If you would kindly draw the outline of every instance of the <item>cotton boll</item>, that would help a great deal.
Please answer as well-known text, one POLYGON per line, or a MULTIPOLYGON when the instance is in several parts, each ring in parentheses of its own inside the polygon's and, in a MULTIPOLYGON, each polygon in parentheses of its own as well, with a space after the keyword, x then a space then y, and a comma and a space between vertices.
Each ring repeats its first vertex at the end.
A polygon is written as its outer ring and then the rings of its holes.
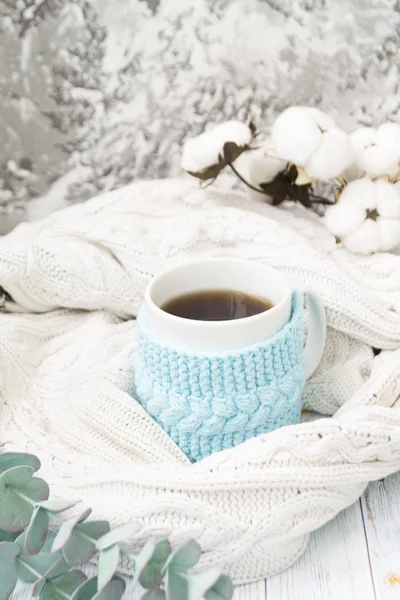
POLYGON ((285 159, 303 167, 318 147, 321 141, 322 133, 315 120, 315 109, 311 109, 306 107, 290 107, 281 113, 276 120, 273 126, 272 133, 272 137, 277 153, 285 159))
POLYGON ((308 174, 314 179, 325 180, 339 176, 348 167, 352 164, 354 153, 352 144, 348 135, 339 128, 333 127, 324 133, 320 144, 305 166, 308 174))
POLYGON ((252 136, 250 128, 246 125, 238 121, 229 121, 186 141, 183 148, 181 163, 181 167, 185 170, 192 173, 199 173, 214 165, 217 165, 219 156, 223 151, 223 147, 226 142, 232 142, 241 147, 245 146, 250 143, 252 136))
POLYGON ((395 184, 382 179, 373 182, 365 177, 350 183, 344 188, 340 196, 338 204, 326 210, 325 221, 329 230, 340 237, 343 243, 350 251, 363 254, 370 254, 375 252, 392 250, 400 245, 400 182, 395 184))
POLYGON ((218 138, 222 145, 226 142, 230 141, 235 143, 239 146, 244 146, 249 144, 251 140, 252 134, 250 128, 245 124, 239 121, 233 120, 221 124, 215 128, 212 132, 215 135, 216 139, 218 138))
POLYGON ((283 112, 277 119, 272 129, 272 137, 278 154, 284 158, 304 168, 308 175, 314 179, 325 180, 338 176, 353 162, 353 147, 347 134, 335 126, 334 121, 318 109, 306 107, 291 107, 283 112))
POLYGON ((388 251, 393 250, 399 246, 400 246, 400 220, 394 219, 379 218, 377 221, 377 225, 379 230, 381 239, 380 248, 383 251, 388 251))
POLYGON ((350 203, 354 205, 358 205, 365 210, 372 210, 377 208, 377 196, 374 182, 366 178, 362 178, 351 182, 345 186, 340 196, 340 204, 350 203))
POLYGON ((183 147, 181 162, 181 166, 186 172, 198 173, 210 166, 218 163, 218 157, 221 147, 220 141, 214 137, 213 132, 205 132, 194 138, 187 140, 183 147))
POLYGON ((377 209, 380 216, 391 219, 400 219, 400 186, 383 180, 379 180, 374 183, 377 196, 377 209))
POLYGON ((366 217, 366 210, 362 207, 356 204, 339 202, 337 205, 327 207, 324 218, 326 226, 332 234, 341 238, 353 233, 361 226, 366 217))
POLYGON ((381 126, 378 130, 368 127, 361 128, 353 132, 350 137, 355 151, 355 167, 369 177, 374 178, 384 175, 394 176, 397 173, 400 150, 395 148, 395 143, 397 128, 393 129, 394 124, 388 123, 381 126))
POLYGON ((352 252, 363 254, 369 254, 380 251, 381 247, 381 234, 377 222, 371 219, 366 219, 356 231, 342 239, 345 246, 352 252))
POLYGON ((348 168, 344 170, 343 174, 346 180, 346 181, 351 182, 360 178, 363 176, 363 171, 358 165, 356 161, 354 161, 348 168))
POLYGON ((251 184, 257 186, 261 183, 267 183, 273 180, 276 175, 285 169, 287 165, 287 161, 278 156, 275 150, 267 150, 264 148, 259 148, 248 153, 248 178, 251 184))
POLYGON ((393 149, 397 156, 400 161, 400 124, 388 122, 381 125, 377 130, 377 142, 393 149))
POLYGON ((400 245, 400 186, 384 180, 371 181, 365 177, 348 184, 343 191, 336 206, 327 209, 325 217, 327 226, 330 230, 341 238, 345 246, 352 252, 367 254, 382 251, 389 251, 400 245), (343 234, 344 228, 343 223, 349 228, 343 234))
POLYGON ((344 175, 347 181, 352 181, 360 178, 363 176, 364 170, 358 165, 358 154, 367 147, 376 143, 376 130, 370 127, 364 127, 356 130, 350 134, 350 138, 354 151, 354 162, 344 171, 344 175))
POLYGON ((382 175, 394 176, 398 170, 398 160, 395 151, 391 148, 376 144, 378 145, 368 147, 356 153, 356 161, 358 166, 365 172, 367 176, 373 179, 382 175))
POLYGON ((335 126, 335 122, 331 117, 320 110, 316 108, 312 107, 302 107, 307 110, 308 114, 323 131, 327 131, 335 126))
POLYGON ((363 127, 356 130, 350 134, 350 138, 353 145, 356 150, 360 150, 377 143, 377 133, 375 129, 370 127, 363 127))

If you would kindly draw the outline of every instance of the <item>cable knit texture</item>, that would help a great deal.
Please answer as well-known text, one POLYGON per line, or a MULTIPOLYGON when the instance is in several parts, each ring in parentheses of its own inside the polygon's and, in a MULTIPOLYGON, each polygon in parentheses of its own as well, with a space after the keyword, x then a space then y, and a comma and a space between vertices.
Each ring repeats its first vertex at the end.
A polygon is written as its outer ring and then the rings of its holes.
POLYGON ((318 218, 301 207, 273 207, 231 191, 200 188, 195 182, 183 180, 143 181, 53 214, 40 222, 22 225, 0 241, 0 285, 16 300, 13 304, 3 297, 3 312, 0 316, 0 438, 7 450, 26 450, 38 454, 54 495, 79 500, 93 508, 93 519, 108 518, 114 526, 135 520, 140 527, 132 546, 137 550, 150 535, 169 535, 174 545, 195 536, 203 548, 201 566, 220 565, 238 583, 266 577, 291 565, 305 549, 310 532, 327 522, 361 495, 369 481, 384 477, 400 468, 400 257, 390 253, 361 258, 339 247, 318 218), (315 289, 325 304, 329 328, 325 352, 319 368, 306 383, 303 395, 304 407, 326 415, 319 420, 280 428, 191 464, 183 452, 134 398, 134 365, 137 358, 136 324, 135 319, 149 278, 185 259, 230 256, 257 260, 282 270, 295 286, 315 289), (375 357, 371 346, 384 350, 375 357))
POLYGON ((229 448, 244 442, 254 436, 269 432, 282 426, 300 422, 301 396, 304 385, 303 331, 303 294, 296 291, 293 295, 291 319, 278 334, 262 343, 252 345, 240 351, 203 356, 183 353, 160 344, 148 325, 145 310, 140 311, 137 324, 140 360, 136 372, 136 387, 137 397, 148 413, 157 421, 191 461, 197 461, 212 453, 229 448))

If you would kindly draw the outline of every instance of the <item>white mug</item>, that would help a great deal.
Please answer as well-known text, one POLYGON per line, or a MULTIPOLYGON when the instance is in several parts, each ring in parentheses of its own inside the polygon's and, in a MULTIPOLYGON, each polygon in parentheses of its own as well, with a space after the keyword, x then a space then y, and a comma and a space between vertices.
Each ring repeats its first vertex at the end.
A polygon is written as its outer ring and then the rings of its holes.
MULTIPOLYGON (((287 279, 280 271, 256 262, 231 258, 214 258, 202 260, 192 261, 168 270, 152 280, 146 289, 145 296, 146 311, 149 325, 161 343, 185 352, 208 353, 238 350, 273 336, 289 321, 291 314, 292 289, 287 279), (192 292, 219 289, 231 289, 263 297, 273 304, 272 308, 258 314, 240 319, 220 321, 203 321, 183 318, 170 314, 162 309, 167 302, 178 296, 192 292)), ((310 291, 304 291, 309 314, 307 339, 304 351, 306 378, 310 377, 319 364, 324 349, 326 336, 326 323, 324 307, 318 297, 310 291)))

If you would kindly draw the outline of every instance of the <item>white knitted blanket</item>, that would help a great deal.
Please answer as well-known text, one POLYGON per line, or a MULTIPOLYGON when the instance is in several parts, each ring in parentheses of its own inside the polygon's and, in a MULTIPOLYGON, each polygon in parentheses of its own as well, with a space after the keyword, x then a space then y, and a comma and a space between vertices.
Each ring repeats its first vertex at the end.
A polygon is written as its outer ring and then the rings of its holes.
POLYGON ((388 255, 358 258, 337 247, 319 220, 301 208, 277 209, 232 192, 201 190, 196 184, 182 180, 141 182, 56 213, 42 221, 20 226, 0 242, 0 283, 16 303, 6 302, 0 318, 0 437, 7 449, 28 450, 42 458, 44 475, 57 495, 79 499, 94 508, 94 517, 106 517, 115 524, 136 520, 141 524, 138 546, 151 534, 167 534, 177 543, 194 536, 204 548, 203 565, 222 564, 238 583, 265 577, 290 565, 304 551, 309 534, 359 497, 368 483, 400 469, 400 372, 400 256, 388 255), (183 258, 219 255, 253 258, 284 270, 296 283, 316 289, 326 305, 329 327, 327 346, 320 368, 307 385, 304 395, 305 407, 334 417, 287 427, 191 465, 176 446, 131 396, 135 347, 135 317, 149 278, 183 258), (371 346, 385 350, 375 358, 371 346))

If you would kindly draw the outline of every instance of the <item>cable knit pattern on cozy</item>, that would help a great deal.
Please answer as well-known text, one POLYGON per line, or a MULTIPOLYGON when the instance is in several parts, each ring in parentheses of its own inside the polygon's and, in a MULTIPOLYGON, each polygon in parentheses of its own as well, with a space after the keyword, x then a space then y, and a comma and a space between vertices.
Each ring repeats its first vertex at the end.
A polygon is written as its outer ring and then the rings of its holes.
POLYGON ((203 547, 202 565, 223 565, 237 583, 265 577, 288 566, 304 551, 309 534, 359 497, 369 480, 382 478, 400 468, 400 256, 385 254, 359 258, 338 247, 316 216, 299 207, 273 207, 229 191, 203 190, 190 180, 143 181, 52 215, 41 222, 22 225, 0 241, 0 283, 14 299, 16 304, 5 301, 0 320, 0 437, 7 449, 28 450, 38 454, 54 494, 70 499, 79 498, 93 509, 94 518, 108 518, 115 525, 134 520, 141 526, 134 546, 140 546, 149 535, 169 535, 175 544, 194 536, 203 547), (134 366, 137 356, 135 320, 146 284, 152 276, 183 259, 210 256, 234 256, 257 260, 283 270, 295 284, 316 289, 325 303, 329 328, 325 353, 317 371, 306 384, 303 395, 304 406, 333 417, 277 429, 193 464, 134 398, 134 366), (374 358, 372 346, 386 350, 374 358))
POLYGON ((140 346, 140 358, 136 371, 136 395, 146 410, 164 429, 191 461, 197 461, 212 453, 238 445, 250 438, 273 430, 281 426, 299 423, 302 402, 301 397, 305 379, 304 374, 303 340, 304 336, 303 313, 303 294, 296 291, 293 295, 291 319, 277 335, 261 343, 254 344, 241 351, 221 353, 209 356, 181 353, 158 343, 148 325, 145 310, 140 311, 137 323, 137 333, 140 346))

